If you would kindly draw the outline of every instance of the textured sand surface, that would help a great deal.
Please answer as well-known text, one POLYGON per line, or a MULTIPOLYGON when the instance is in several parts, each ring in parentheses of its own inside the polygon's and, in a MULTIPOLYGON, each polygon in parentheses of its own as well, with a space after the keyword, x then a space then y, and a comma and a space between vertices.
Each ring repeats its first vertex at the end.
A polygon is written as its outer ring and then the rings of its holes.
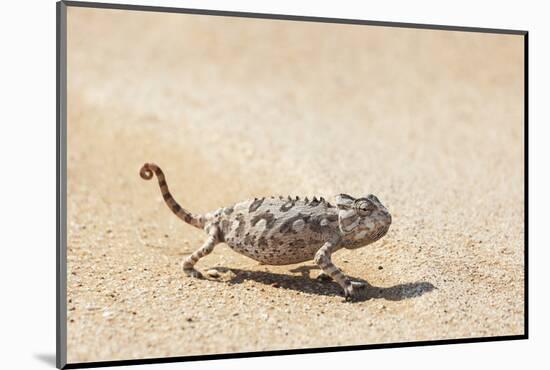
POLYGON ((77 362, 473 337, 523 334, 524 297, 523 78, 523 39, 517 36, 452 32, 69 8, 68 17, 68 362, 77 362), (393 225, 385 239, 363 249, 336 252, 332 260, 352 277, 370 283, 362 300, 346 304, 336 283, 318 283, 313 263, 275 267, 260 265, 221 244, 196 266, 203 271, 218 267, 221 277, 202 281, 183 276, 179 262, 202 244, 204 233, 180 222, 165 206, 156 183, 142 181, 137 171, 148 160, 162 166, 175 199, 193 212, 203 212, 256 196, 273 195, 323 196, 327 198, 342 192, 358 196, 375 193, 393 214, 393 225))

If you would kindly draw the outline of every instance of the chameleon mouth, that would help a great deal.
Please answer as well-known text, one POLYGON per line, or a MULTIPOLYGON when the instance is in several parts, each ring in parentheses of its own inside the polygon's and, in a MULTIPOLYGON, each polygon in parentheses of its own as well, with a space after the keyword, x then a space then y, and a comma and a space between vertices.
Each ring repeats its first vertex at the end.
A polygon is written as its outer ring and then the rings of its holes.
POLYGON ((389 225, 387 226, 385 226, 378 229, 374 235, 370 238, 372 243, 373 242, 376 241, 385 235, 389 229, 389 225))

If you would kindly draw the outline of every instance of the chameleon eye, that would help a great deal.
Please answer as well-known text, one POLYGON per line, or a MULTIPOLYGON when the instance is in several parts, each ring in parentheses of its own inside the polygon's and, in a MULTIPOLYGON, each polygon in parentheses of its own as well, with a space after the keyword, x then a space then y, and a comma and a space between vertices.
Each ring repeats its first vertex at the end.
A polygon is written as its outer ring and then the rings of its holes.
POLYGON ((363 212, 368 212, 372 207, 373 206, 369 203, 371 202, 363 201, 358 204, 357 205, 357 209, 363 212))

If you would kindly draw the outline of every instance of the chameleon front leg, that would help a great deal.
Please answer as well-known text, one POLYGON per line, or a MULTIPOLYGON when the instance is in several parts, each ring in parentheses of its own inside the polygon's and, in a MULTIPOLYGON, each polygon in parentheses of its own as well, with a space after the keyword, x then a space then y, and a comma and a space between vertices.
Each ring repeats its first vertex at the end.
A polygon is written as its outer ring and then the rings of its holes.
POLYGON ((216 227, 212 227, 208 232, 208 238, 202 246, 202 247, 197 250, 183 261, 182 266, 183 271, 190 277, 201 278, 203 277, 201 272, 195 269, 194 266, 198 261, 201 258, 211 253, 216 245, 219 243, 219 239, 218 235, 219 229, 216 227))
POLYGON ((315 254, 314 262, 321 268, 323 272, 339 284, 343 288, 346 300, 350 300, 354 297, 355 293, 351 280, 337 267, 334 264, 331 260, 331 254, 338 249, 338 241, 327 241, 315 254))

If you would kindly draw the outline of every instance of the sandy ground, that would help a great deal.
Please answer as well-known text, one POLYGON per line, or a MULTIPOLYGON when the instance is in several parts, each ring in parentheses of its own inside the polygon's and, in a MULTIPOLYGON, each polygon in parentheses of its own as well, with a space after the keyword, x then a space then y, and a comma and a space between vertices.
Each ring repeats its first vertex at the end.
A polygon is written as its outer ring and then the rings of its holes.
POLYGON ((68 21, 68 362, 78 362, 473 337, 523 334, 524 301, 523 79, 522 37, 514 36, 356 26, 69 8, 68 21), (205 235, 177 219, 163 203, 157 184, 141 180, 137 171, 145 161, 156 161, 164 169, 174 197, 193 212, 203 212, 256 196, 271 195, 331 196, 343 192, 358 196, 375 193, 393 214, 393 225, 385 239, 361 250, 336 252, 334 260, 349 276, 369 283, 364 299, 354 303, 344 302, 337 284, 317 282, 313 263, 271 268, 237 254, 222 244, 198 264, 198 269, 220 268, 221 278, 201 281, 183 276, 180 260, 200 246, 205 235))

